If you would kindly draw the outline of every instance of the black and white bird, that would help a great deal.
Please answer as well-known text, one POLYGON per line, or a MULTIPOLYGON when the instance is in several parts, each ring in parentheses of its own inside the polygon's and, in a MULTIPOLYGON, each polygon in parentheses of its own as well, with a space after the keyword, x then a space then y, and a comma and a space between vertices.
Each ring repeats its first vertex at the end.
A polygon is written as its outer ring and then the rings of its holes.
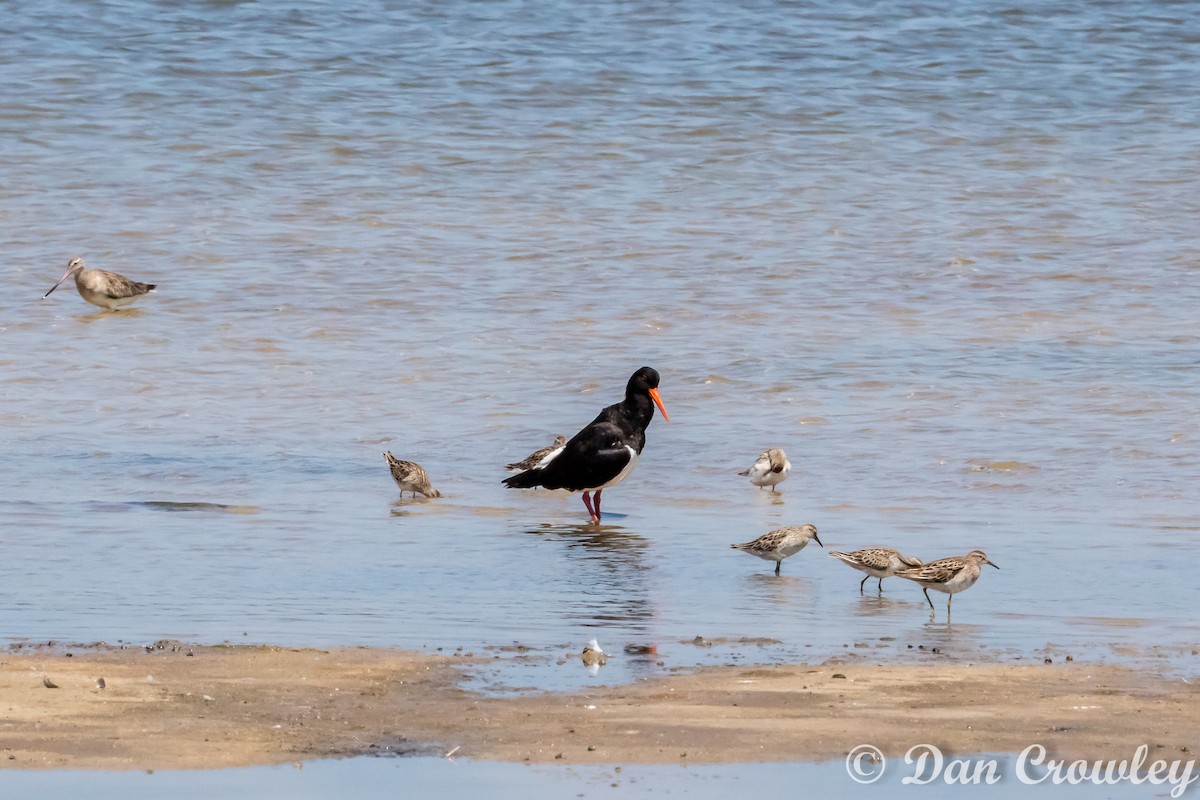
POLYGON ((603 409, 597 417, 564 445, 560 453, 551 460, 507 478, 503 482, 508 488, 528 488, 541 487, 583 492, 583 501, 593 523, 600 521, 601 492, 625 479, 634 470, 645 445, 645 433, 657 406, 667 423, 670 419, 658 393, 660 377, 657 371, 649 367, 642 367, 631 376, 627 384, 624 400, 603 409))

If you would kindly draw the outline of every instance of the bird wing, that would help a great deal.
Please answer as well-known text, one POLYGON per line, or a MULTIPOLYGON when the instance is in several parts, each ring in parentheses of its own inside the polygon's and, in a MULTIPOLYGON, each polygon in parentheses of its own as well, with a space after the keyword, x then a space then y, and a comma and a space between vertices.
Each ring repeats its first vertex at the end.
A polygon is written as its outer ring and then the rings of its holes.
POLYGON ((877 570, 886 570, 890 565, 890 552, 880 548, 869 548, 847 553, 830 553, 830 555, 850 564, 863 566, 877 570))
POLYGON ((934 561, 921 567, 916 567, 896 573, 919 583, 945 583, 952 579, 963 567, 965 563, 959 558, 953 557, 934 561))
POLYGON ((760 477, 765 474, 770 470, 770 461, 765 452, 747 469, 738 473, 741 476, 745 476, 760 477))
POLYGON ((763 535, 752 541, 741 544, 732 545, 734 548, 743 550, 768 552, 773 551, 779 548, 788 531, 786 528, 771 531, 763 535))
POLYGON ((506 468, 512 470, 516 469, 523 470, 529 469, 538 466, 543 460, 554 448, 552 446, 542 448, 532 453, 520 461, 508 464, 506 468))
POLYGON ((853 554, 858 556, 858 563, 864 566, 869 566, 873 570, 887 570, 889 566, 892 566, 892 552, 886 550, 880 547, 870 547, 853 554))
POLYGON ((419 482, 423 480, 427 480, 427 476, 423 468, 414 462, 400 460, 393 458, 389 460, 389 464, 393 477, 400 480, 419 482))
POLYGON ((156 286, 131 280, 120 274, 104 270, 92 270, 91 272, 100 280, 96 282, 95 289, 110 298, 117 299, 137 296, 148 292, 156 286))
POLYGON ((583 489, 600 485, 617 476, 629 463, 631 455, 629 446, 624 443, 624 430, 613 422, 601 421, 587 426, 566 444, 561 452, 542 469, 548 481, 552 477, 559 485, 551 486, 549 482, 543 483, 549 488, 583 489))

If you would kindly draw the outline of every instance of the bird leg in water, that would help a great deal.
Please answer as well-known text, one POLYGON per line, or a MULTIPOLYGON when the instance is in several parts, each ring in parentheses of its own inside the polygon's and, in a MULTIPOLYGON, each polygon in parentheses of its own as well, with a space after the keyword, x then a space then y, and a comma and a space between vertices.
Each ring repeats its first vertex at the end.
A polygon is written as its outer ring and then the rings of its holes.
POLYGON ((588 511, 592 522, 596 522, 600 519, 593 507, 591 497, 589 491, 584 491, 582 496, 584 504, 588 511))
POLYGON ((601 495, 602 489, 595 491, 593 498, 595 513, 595 517, 598 522, 601 517, 601 495))

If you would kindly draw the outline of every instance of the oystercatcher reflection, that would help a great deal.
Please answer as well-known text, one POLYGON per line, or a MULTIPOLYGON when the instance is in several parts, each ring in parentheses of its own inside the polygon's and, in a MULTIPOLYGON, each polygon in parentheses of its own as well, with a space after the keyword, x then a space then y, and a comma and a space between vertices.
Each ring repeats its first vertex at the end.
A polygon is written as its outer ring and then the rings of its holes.
POLYGON ((596 418, 566 443, 561 452, 549 462, 509 477, 502 482, 509 488, 532 488, 540 486, 550 489, 564 489, 583 492, 583 501, 591 517, 591 522, 600 522, 601 491, 620 482, 632 472, 645 445, 645 432, 657 405, 667 423, 670 419, 658 393, 660 377, 657 371, 649 367, 642 367, 629 378, 623 401, 604 408, 596 418))

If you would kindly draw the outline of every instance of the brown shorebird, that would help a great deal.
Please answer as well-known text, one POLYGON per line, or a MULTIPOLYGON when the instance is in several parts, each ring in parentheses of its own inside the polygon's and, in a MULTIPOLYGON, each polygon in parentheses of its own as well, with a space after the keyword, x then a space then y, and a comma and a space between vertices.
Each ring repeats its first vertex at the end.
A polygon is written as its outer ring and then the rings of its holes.
POLYGON ((44 300, 69 277, 74 275, 76 288, 81 297, 91 304, 110 310, 114 310, 130 304, 143 295, 155 290, 157 285, 133 281, 119 274, 104 270, 88 268, 82 257, 75 257, 69 261, 66 273, 43 297, 44 300))
POLYGON ((532 453, 523 460, 505 465, 507 470, 514 471, 525 471, 544 464, 552 454, 556 456, 563 448, 566 443, 566 436, 558 435, 552 445, 540 449, 532 453))
POLYGON ((592 638, 585 646, 580 656, 584 664, 589 667, 604 665, 608 661, 609 654, 602 650, 596 638, 592 638))
POLYGON ((882 579, 896 574, 899 570, 924 565, 920 559, 903 555, 893 548, 887 547, 875 547, 849 552, 832 551, 827 554, 866 574, 859 586, 861 595, 866 581, 871 577, 879 578, 879 591, 882 592, 882 579))
POLYGON ((440 492, 433 488, 426 472, 421 466, 413 462, 397 460, 390 451, 383 453, 393 478, 400 489, 402 497, 405 491, 412 491, 414 498, 417 493, 434 498, 441 497, 440 492))
POLYGON ((932 589, 948 594, 947 609, 947 618, 949 618, 952 596, 971 587, 980 577, 982 564, 987 564, 999 569, 982 550, 974 550, 964 556, 943 558, 921 566, 897 571, 896 575, 912 580, 921 585, 932 614, 934 607, 927 590, 932 589))
POLYGON ((792 466, 784 451, 778 448, 773 448, 762 453, 750 468, 738 473, 741 476, 749 477, 751 483, 761 488, 769 485, 775 492, 775 486, 784 481, 788 476, 792 466))
POLYGON ((812 540, 816 540, 819 546, 824 545, 819 541, 817 527, 811 523, 800 526, 789 526, 771 531, 750 542, 730 545, 734 548, 766 560, 776 561, 775 574, 779 576, 782 560, 800 551, 812 540))

